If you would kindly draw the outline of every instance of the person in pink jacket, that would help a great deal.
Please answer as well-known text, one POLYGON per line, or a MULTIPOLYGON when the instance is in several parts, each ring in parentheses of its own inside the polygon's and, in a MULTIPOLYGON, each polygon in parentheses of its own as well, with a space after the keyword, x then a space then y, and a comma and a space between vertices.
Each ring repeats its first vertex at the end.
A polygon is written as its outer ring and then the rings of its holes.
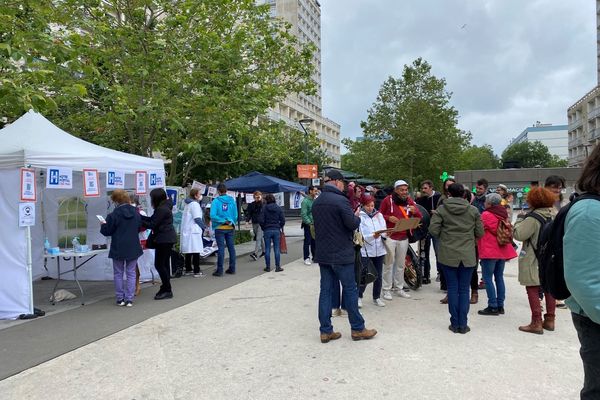
POLYGON ((481 315, 495 315, 504 314, 505 286, 503 276, 505 261, 517 257, 517 254, 511 243, 500 245, 497 240, 497 232, 498 226, 501 220, 508 221, 508 213, 505 207, 501 205, 502 197, 496 193, 491 193, 486 196, 485 203, 485 210, 481 216, 485 232, 483 237, 478 240, 478 249, 482 270, 482 274, 488 299, 488 306, 484 309, 477 312, 481 315))

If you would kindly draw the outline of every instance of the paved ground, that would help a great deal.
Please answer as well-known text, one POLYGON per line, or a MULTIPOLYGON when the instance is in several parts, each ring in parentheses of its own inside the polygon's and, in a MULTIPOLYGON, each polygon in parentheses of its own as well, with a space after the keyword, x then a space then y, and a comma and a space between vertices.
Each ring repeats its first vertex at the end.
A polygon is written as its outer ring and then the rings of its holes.
POLYGON ((90 323, 98 329, 115 321, 130 320, 130 326, 112 334, 106 333, 71 351, 0 381, 2 399, 282 399, 326 398, 331 399, 377 398, 450 399, 575 399, 582 384, 582 371, 577 340, 568 311, 558 310, 556 331, 541 336, 519 332, 516 327, 530 320, 525 292, 516 280, 516 262, 509 263, 506 271, 507 291, 506 315, 495 317, 478 316, 475 311, 485 306, 485 295, 481 293, 482 301, 471 309, 469 323, 472 329, 466 336, 449 332, 447 308, 437 301, 443 296, 434 283, 412 293, 412 299, 393 298, 384 309, 375 307, 367 295, 363 311, 368 326, 379 329, 379 334, 372 341, 352 342, 347 317, 334 317, 334 325, 344 336, 338 341, 320 344, 318 334, 317 308, 319 275, 317 266, 305 266, 300 259, 300 242, 291 245, 297 259, 286 264, 282 273, 263 273, 228 287, 215 277, 197 281, 189 279, 176 283, 215 288, 202 298, 168 311, 169 302, 140 301, 130 310, 98 302, 98 308, 83 307, 85 314, 69 311, 0 331, 3 364, 16 355, 5 344, 12 331, 61 317, 60 321, 21 333, 21 340, 29 340, 26 335, 36 337, 22 353, 51 353, 56 337, 91 337, 90 323))

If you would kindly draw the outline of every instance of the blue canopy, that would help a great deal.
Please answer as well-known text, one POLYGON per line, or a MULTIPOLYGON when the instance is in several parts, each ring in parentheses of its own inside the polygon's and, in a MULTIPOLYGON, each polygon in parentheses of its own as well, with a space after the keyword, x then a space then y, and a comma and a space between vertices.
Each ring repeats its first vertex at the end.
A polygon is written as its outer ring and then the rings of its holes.
POLYGON ((299 184, 281 179, 254 171, 243 176, 226 181, 225 184, 228 190, 247 193, 251 193, 257 190, 266 193, 291 192, 306 192, 307 187, 299 184))

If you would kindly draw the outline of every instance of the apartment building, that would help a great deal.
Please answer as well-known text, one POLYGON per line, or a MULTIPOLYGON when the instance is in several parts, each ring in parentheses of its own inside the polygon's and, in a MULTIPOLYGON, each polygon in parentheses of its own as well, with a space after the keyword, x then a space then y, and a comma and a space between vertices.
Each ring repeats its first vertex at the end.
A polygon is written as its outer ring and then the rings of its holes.
POLYGON ((290 96, 268 111, 268 117, 273 120, 282 120, 292 128, 304 132, 298 121, 309 119, 313 122, 304 124, 306 129, 317 132, 322 147, 333 160, 332 165, 340 167, 340 149, 341 145, 340 132, 341 128, 339 124, 323 116, 322 103, 321 70, 321 11, 319 2, 315 0, 258 0, 257 4, 270 4, 270 17, 281 18, 292 25, 292 31, 302 43, 313 43, 316 48, 313 59, 315 70, 312 78, 316 84, 316 93, 312 95, 299 94, 290 96))

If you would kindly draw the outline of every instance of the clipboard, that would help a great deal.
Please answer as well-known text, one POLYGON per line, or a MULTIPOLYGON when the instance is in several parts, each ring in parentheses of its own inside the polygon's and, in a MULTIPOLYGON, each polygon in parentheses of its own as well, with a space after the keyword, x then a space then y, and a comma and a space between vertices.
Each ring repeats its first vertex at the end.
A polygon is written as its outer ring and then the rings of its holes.
POLYGON ((401 219, 396 223, 394 227, 382 230, 376 231, 374 233, 382 234, 383 233, 387 233, 400 232, 408 230, 416 229, 420 225, 421 219, 419 218, 410 218, 406 219, 401 219))

